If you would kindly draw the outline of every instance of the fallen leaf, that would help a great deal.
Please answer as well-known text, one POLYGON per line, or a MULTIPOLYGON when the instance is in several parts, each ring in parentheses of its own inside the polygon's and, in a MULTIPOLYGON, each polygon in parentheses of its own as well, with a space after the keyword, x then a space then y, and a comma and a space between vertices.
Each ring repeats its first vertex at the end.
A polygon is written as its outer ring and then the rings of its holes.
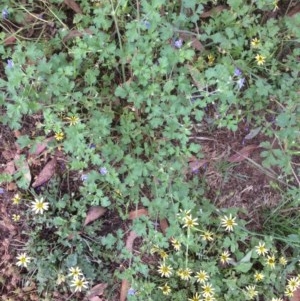
POLYGON ((97 296, 95 296, 87 299, 90 301, 103 301, 103 299, 97 296))
POLYGON ((258 127, 256 128, 251 130, 244 138, 244 139, 248 140, 253 138, 258 135, 262 127, 258 127))
POLYGON ((15 172, 16 171, 14 161, 11 161, 6 164, 6 168, 4 169, 4 173, 6 173, 10 175, 13 175, 15 172))
POLYGON ((92 34, 94 33, 89 29, 85 29, 84 31, 80 30, 82 31, 76 30, 71 30, 63 39, 64 44, 66 42, 72 38, 76 37, 80 37, 84 35, 85 34, 93 35, 92 34))
POLYGON ((300 11, 300 3, 296 4, 298 5, 294 5, 296 6, 292 8, 287 14, 287 16, 292 17, 296 14, 298 14, 300 11))
POLYGON ((254 145, 249 145, 243 148, 239 151, 235 152, 237 153, 233 155, 226 161, 232 162, 230 163, 235 163, 240 162, 244 160, 249 157, 249 156, 253 151, 259 147, 260 146, 254 145))
POLYGON ((2 152, 2 156, 6 159, 4 160, 10 160, 14 158, 16 154, 16 151, 10 150, 5 150, 2 152))
MULTIPOLYGON (((129 282, 125 279, 123 279, 121 287, 120 297, 120 301, 125 301, 129 290, 130 286, 129 282)), ((127 238, 125 246, 129 252, 132 252, 133 248, 133 246, 134 240, 139 236, 134 232, 132 230, 127 238)))
MULTIPOLYGON (((98 296, 99 296, 103 295, 105 288, 106 290, 107 284, 105 283, 100 283, 91 288, 90 292, 88 296, 88 300, 91 301, 95 301, 98 299, 93 299, 98 296)), ((101 299, 99 297, 97 298, 101 299)))
POLYGON ((7 190, 10 191, 16 191, 17 189, 17 185, 13 182, 9 183, 7 186, 7 190))
POLYGON ((103 215, 104 215, 107 210, 103 207, 99 206, 92 206, 88 211, 84 224, 84 226, 85 226, 94 221, 103 215))
POLYGON ((15 36, 10 36, 6 38, 5 37, 4 44, 6 45, 10 45, 15 44, 16 40, 15 36))
POLYGON ((189 166, 192 172, 196 172, 197 171, 206 164, 208 163, 208 160, 203 159, 201 160, 197 160, 189 162, 189 166))
POLYGON ((164 219, 160 220, 160 227, 163 233, 166 234, 166 231, 169 225, 168 226, 168 222, 167 219, 164 219))
POLYGON ((35 188, 41 185, 50 180, 53 175, 54 175, 57 163, 57 160, 55 156, 54 158, 49 161, 44 167, 32 185, 33 188, 35 188))
POLYGON ((73 0, 64 0, 64 3, 70 8, 74 11, 79 14, 82 14, 82 11, 79 5, 73 0))
POLYGON ((140 209, 134 211, 131 211, 129 214, 129 220, 132 220, 144 215, 148 215, 148 211, 144 208, 140 209))
POLYGON ((33 150, 34 151, 30 154, 38 156, 39 155, 48 147, 49 142, 53 141, 54 139, 54 137, 51 137, 46 139, 42 142, 38 143, 34 146, 33 150))
POLYGON ((201 18, 208 18, 217 14, 218 13, 219 13, 225 9, 227 9, 226 6, 222 5, 218 5, 220 6, 217 6, 213 8, 208 11, 201 14, 200 17, 201 18))
POLYGON ((200 41, 193 35, 186 33, 180 33, 179 36, 182 40, 188 43, 190 43, 191 47, 199 51, 203 51, 204 49, 204 47, 200 41))
POLYGON ((292 301, 300 301, 300 289, 299 288, 295 290, 293 294, 293 297, 289 300, 292 301))

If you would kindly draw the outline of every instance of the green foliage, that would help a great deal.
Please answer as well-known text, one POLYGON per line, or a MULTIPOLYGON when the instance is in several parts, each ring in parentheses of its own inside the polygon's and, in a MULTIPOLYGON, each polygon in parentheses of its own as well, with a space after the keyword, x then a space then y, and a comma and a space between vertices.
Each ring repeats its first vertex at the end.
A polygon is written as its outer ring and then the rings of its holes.
MULTIPOLYGON (((1 8, 8 8, 10 21, 23 24, 29 11, 32 15, 43 12, 43 18, 34 19, 45 32, 27 24, 36 34, 27 39, 25 32, 16 33, 17 42, 13 47, 0 47, 0 53, 4 62, 4 75, 0 80, 1 94, 2 123, 14 130, 21 130, 28 126, 27 118, 34 117, 33 128, 17 139, 21 152, 30 149, 32 153, 39 142, 55 136, 48 149, 53 155, 59 150, 65 155, 60 177, 54 177, 38 192, 49 204, 49 210, 35 216, 30 209, 26 210, 26 219, 28 223, 26 251, 32 260, 28 268, 28 279, 36 280, 40 295, 51 294, 57 290, 70 292, 69 268, 80 267, 90 286, 106 282, 113 288, 115 278, 128 280, 137 292, 129 300, 180 300, 189 298, 204 289, 195 279, 195 274, 201 270, 207 271, 216 294, 226 300, 238 300, 243 292, 249 300, 249 285, 257 285, 259 294, 267 299, 284 293, 287 275, 297 272, 296 266, 298 241, 294 236, 284 241, 287 231, 273 233, 259 240, 257 234, 248 232, 242 220, 234 233, 226 233, 220 225, 220 217, 227 213, 216 208, 204 198, 205 184, 198 178, 187 175, 189 158, 201 155, 201 146, 190 141, 194 124, 208 124, 212 129, 221 128, 236 132, 242 120, 254 129, 259 128, 266 140, 261 143, 263 166, 267 170, 278 168, 280 181, 285 183, 288 196, 299 181, 299 169, 293 163, 299 155, 299 48, 298 17, 267 18, 267 12, 273 11, 276 0, 247 1, 195 1, 167 2, 160 0, 134 2, 109 0, 98 1, 76 0, 84 13, 73 16, 63 8, 60 1, 29 3, 26 7, 14 1, 2 1, 1 8), (147 208, 149 214, 133 221, 131 228, 143 238, 140 256, 130 254, 124 247, 125 234, 122 224, 128 217, 128 212, 141 206, 147 208), (164 296, 162 287, 166 282, 159 276, 157 263, 143 261, 151 246, 157 248, 155 254, 160 256, 162 250, 168 253, 168 259, 161 259, 172 267, 174 271, 167 284, 172 290, 172 297, 164 296), (108 226, 102 218, 87 226, 82 226, 90 206, 103 206, 120 218, 116 227, 108 226), (262 240, 270 251, 269 256, 276 254, 276 266, 273 270, 265 266, 266 257, 258 256, 254 248, 262 240), (187 216, 178 219, 179 210, 190 210, 199 223, 199 230, 182 228, 187 216), (191 269, 194 276, 186 281, 176 274, 180 268, 191 269), (165 218, 170 222, 165 236, 157 228, 158 221, 165 218), (220 251, 228 251, 232 260, 220 265, 220 251), (183 247, 176 253, 169 242, 171 238, 177 238, 183 247), (256 271, 261 271, 265 278, 258 286, 253 278, 256 271), (214 241, 205 241, 201 236, 206 230, 214 233, 214 241), (277 265, 280 255, 287 257, 288 265, 277 265), (124 271, 117 270, 125 262, 129 261, 129 268, 124 271), (59 274, 67 276, 67 281, 57 281, 59 274), (280 254, 283 242, 287 243, 286 249, 280 254), (217 4, 227 5, 219 11, 217 4), (208 11, 210 15, 205 19, 202 14, 208 11), (8 58, 12 58, 13 66, 8 65, 8 58), (98 172, 105 166, 107 173, 98 172), (263 62, 259 63, 257 56, 262 56, 263 62)), ((17 175, 0 175, 1 182, 13 178, 28 197, 27 204, 37 197, 35 191, 28 189, 32 180, 23 153, 15 164, 19 167, 17 175)), ((232 166, 226 162, 218 168, 227 170, 232 166)), ((232 172, 227 172, 225 177, 233 177, 232 172)), ((227 214, 237 214, 235 209, 227 214)))

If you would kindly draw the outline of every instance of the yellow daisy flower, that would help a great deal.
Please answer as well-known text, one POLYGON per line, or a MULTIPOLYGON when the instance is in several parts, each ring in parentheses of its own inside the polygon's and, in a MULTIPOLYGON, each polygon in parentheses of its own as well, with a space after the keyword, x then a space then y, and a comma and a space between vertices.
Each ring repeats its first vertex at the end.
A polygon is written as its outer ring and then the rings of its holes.
POLYGON ((275 261, 275 256, 273 255, 271 256, 267 256, 266 264, 272 269, 276 268, 275 267, 276 259, 275 261))
POLYGON ((205 283, 209 278, 208 274, 204 270, 200 270, 195 276, 197 280, 196 281, 200 283, 205 283))
POLYGON ((44 200, 42 196, 40 199, 34 199, 36 200, 30 203, 32 204, 31 207, 32 211, 36 214, 43 214, 45 210, 46 211, 47 211, 49 207, 49 203, 48 202, 44 202, 44 200))
POLYGON ((258 255, 263 255, 263 256, 267 254, 268 253, 268 249, 265 247, 265 243, 263 242, 259 242, 259 245, 255 247, 256 251, 258 255))
POLYGON ((77 116, 73 115, 69 117, 64 118, 69 122, 70 126, 76 125, 79 121, 79 118, 77 116))
POLYGON ((266 57, 262 55, 259 54, 258 53, 255 57, 257 64, 258 66, 259 64, 259 66, 264 64, 265 62, 266 57))
POLYGON ((213 233, 209 231, 205 231, 204 233, 199 236, 205 241, 213 241, 214 238, 213 237, 214 234, 213 233))
POLYGON ((164 295, 169 295, 171 291, 171 290, 170 286, 166 283, 165 282, 164 286, 158 288, 161 289, 164 295))
POLYGON ((258 295, 258 291, 257 291, 255 286, 251 285, 253 286, 249 285, 251 286, 246 286, 246 295, 247 295, 249 299, 253 299, 254 298, 258 295))
POLYGON ((252 48, 258 48, 260 44, 260 40, 256 38, 254 38, 251 40, 251 44, 252 48))
POLYGON ((21 199, 20 195, 17 193, 17 195, 16 193, 12 199, 12 201, 14 205, 18 205, 20 203, 21 199))
POLYGON ((172 267, 167 265, 163 263, 163 264, 160 265, 158 269, 159 274, 161 274, 161 276, 169 278, 167 277, 170 277, 172 274, 172 267))
POLYGON ((83 275, 83 274, 80 268, 78 267, 71 267, 70 269, 69 267, 69 272, 68 276, 70 276, 74 278, 80 278, 78 277, 83 275))
POLYGON ((23 254, 19 254, 17 257, 17 261, 18 260, 16 264, 18 266, 28 267, 27 266, 27 264, 30 263, 30 259, 32 258, 28 257, 26 253, 21 253, 23 254))
POLYGON ((62 141, 64 138, 64 133, 62 132, 56 132, 54 136, 57 141, 62 141))
POLYGON ((84 280, 86 279, 84 277, 80 278, 74 278, 71 283, 71 284, 69 285, 74 286, 75 290, 76 293, 78 291, 81 292, 83 288, 84 289, 88 288, 88 282, 84 280))
POLYGON ((212 285, 208 283, 206 285, 205 283, 202 287, 203 290, 202 295, 205 297, 209 297, 213 295, 214 293, 214 288, 212 288, 212 285))
POLYGON ((199 293, 196 293, 193 297, 188 299, 190 301, 201 301, 199 293))
POLYGON ((185 227, 189 229, 190 229, 198 225, 197 220, 197 218, 193 219, 191 215, 187 216, 183 219, 184 223, 183 228, 185 228, 185 227))
POLYGON ((230 262, 231 261, 230 254, 228 251, 224 251, 220 256, 220 260, 222 264, 226 264, 230 262))
POLYGON ((226 231, 230 232, 233 231, 233 227, 237 225, 236 221, 235 223, 236 217, 233 218, 231 214, 230 214, 228 218, 228 216, 224 216, 221 220, 221 224, 223 228, 224 227, 226 231))
POLYGON ((172 237, 171 241, 173 248, 177 251, 179 251, 181 247, 181 244, 177 239, 173 238, 172 237))
POLYGON ((264 278, 265 277, 264 274, 263 274, 259 272, 255 272, 254 277, 255 281, 258 282, 262 281, 264 278))

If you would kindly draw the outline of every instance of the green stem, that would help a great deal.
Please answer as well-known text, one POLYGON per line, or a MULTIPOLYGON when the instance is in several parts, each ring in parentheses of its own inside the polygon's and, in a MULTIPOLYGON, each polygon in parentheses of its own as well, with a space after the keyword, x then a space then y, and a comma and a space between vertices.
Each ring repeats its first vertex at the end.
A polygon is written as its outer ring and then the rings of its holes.
MULTIPOLYGON (((119 42, 119 46, 122 53, 123 53, 122 41, 121 36, 118 25, 118 21, 116 17, 116 11, 113 5, 112 0, 110 0, 111 5, 112 9, 112 11, 111 13, 113 17, 116 29, 119 42)), ((126 80, 125 71, 125 67, 121 57, 121 64, 122 72, 123 82, 127 81, 126 80)))
POLYGON ((187 269, 188 261, 188 257, 189 245, 190 229, 191 228, 187 227, 187 240, 188 240, 186 248, 185 259, 185 265, 187 269))

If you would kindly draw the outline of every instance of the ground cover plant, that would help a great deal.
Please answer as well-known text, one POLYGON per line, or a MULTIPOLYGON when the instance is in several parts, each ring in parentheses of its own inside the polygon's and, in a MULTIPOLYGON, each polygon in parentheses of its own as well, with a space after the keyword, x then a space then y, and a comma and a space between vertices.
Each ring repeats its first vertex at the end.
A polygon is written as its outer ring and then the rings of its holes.
POLYGON ((250 0, 205 1, 167 1, 91 0, 13 1, 3 0, 0 7, 2 12, 0 53, 2 59, 0 84, 1 128, 1 240, 1 300, 192 300, 295 300, 300 285, 299 256, 299 170, 299 69, 300 9, 298 1, 250 0))

